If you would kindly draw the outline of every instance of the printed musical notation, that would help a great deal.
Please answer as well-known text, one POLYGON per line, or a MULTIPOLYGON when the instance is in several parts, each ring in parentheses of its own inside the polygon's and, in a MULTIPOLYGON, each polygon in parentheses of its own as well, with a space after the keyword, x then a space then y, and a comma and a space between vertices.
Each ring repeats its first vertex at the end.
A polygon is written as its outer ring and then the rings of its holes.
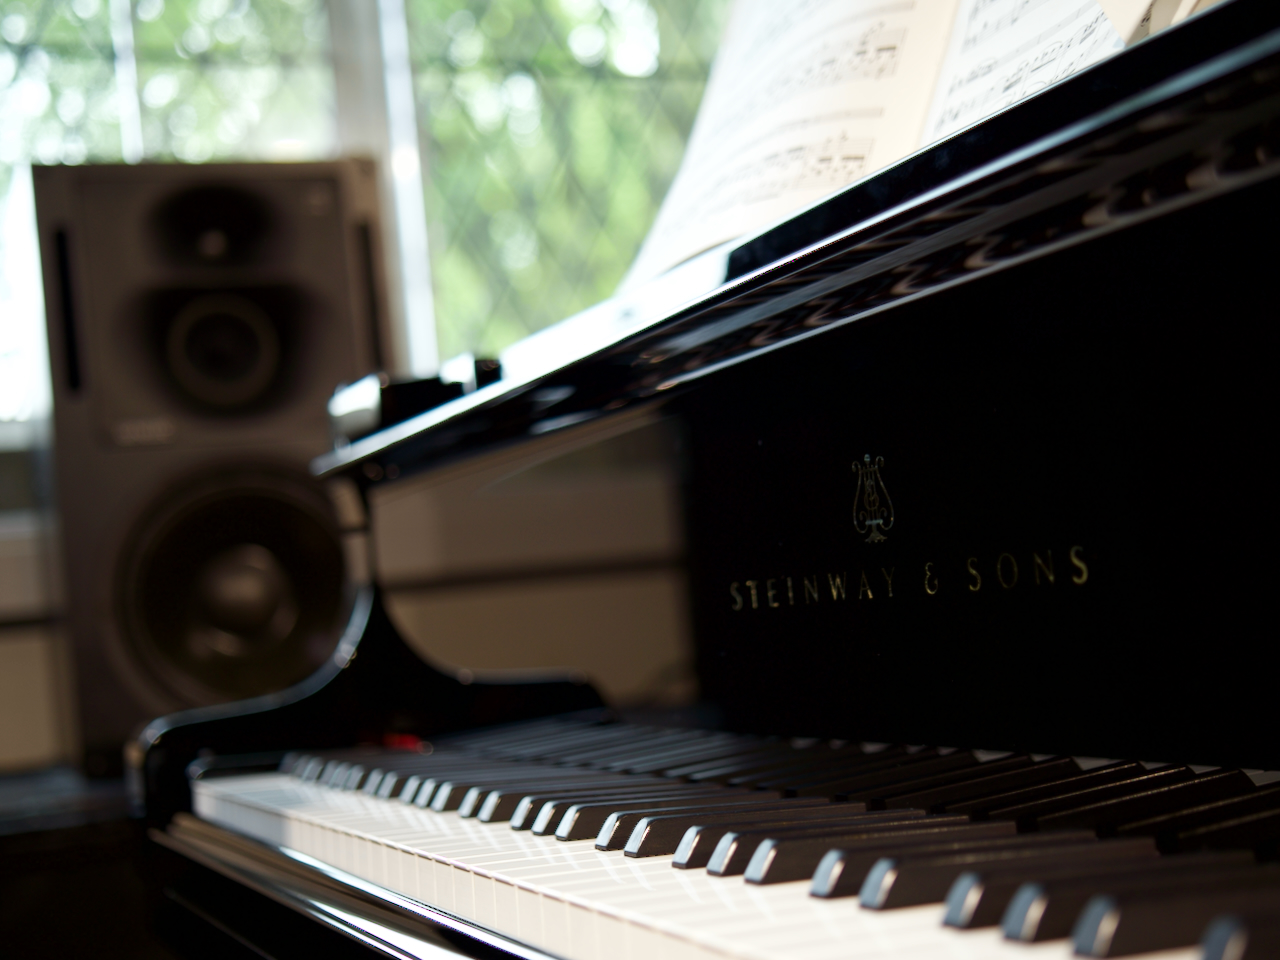
POLYGON ((759 229, 909 153, 916 146, 959 0, 737 0, 679 171, 623 287, 635 286, 695 254, 759 229))
POLYGON ((1016 25, 1051 0, 1017 0, 1011 4, 1008 0, 976 0, 964 21, 961 49, 968 51, 1016 25))
POLYGON ((956 21, 965 28, 956 35, 940 77, 937 93, 924 130, 923 143, 941 138, 1018 101, 1122 49, 1123 42, 1094 0, 1074 5, 1064 16, 1061 3, 1051 3, 1047 0, 967 0, 956 21))
POLYGON ((676 234, 688 224, 712 217, 726 210, 746 207, 774 199, 785 194, 803 192, 812 196, 819 196, 851 183, 865 172, 874 141, 851 137, 845 129, 817 140, 796 143, 772 150, 767 154, 731 167, 707 183, 700 199, 685 210, 682 216, 663 226, 676 234))
POLYGON ((724 111, 708 134, 714 136, 725 130, 741 129, 749 118, 775 108, 801 95, 836 87, 852 81, 880 79, 892 75, 896 67, 906 32, 903 28, 891 28, 878 21, 854 37, 837 41, 821 40, 814 46, 804 48, 803 56, 791 57, 771 71, 759 71, 748 90, 739 94, 734 109, 724 111))

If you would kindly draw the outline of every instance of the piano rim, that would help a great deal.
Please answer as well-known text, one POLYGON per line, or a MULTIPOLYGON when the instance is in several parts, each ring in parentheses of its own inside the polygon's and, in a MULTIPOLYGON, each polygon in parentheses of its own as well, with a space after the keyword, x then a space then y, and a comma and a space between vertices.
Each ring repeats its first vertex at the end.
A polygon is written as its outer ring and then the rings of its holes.
MULTIPOLYGON (((443 953, 464 957, 484 956, 493 951, 527 960, 558 960, 562 958, 390 890, 284 846, 270 844, 185 813, 178 813, 164 830, 148 828, 148 837, 155 843, 386 956, 404 960, 429 960, 443 953), (447 932, 475 941, 479 950, 471 953, 449 940, 447 932), (421 952, 411 952, 387 939, 386 933, 421 944, 421 952)), ((209 922, 221 923, 183 901, 177 901, 209 922)))

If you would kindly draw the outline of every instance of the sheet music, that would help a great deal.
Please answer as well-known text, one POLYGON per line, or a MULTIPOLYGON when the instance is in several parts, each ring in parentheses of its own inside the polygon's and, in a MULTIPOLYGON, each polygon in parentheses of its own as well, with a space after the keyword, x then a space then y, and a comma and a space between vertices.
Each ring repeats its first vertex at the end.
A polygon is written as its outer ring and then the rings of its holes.
POLYGON ((1095 0, 755 0, 737 0, 680 169, 635 263, 621 287, 624 292, 698 253, 784 218, 838 189, 1124 48, 1124 42, 1095 0))
POLYGON ((779 219, 912 151, 917 146, 959 0, 740 0, 733 12, 679 172, 622 289, 627 289, 702 251, 779 219))
POLYGON ((921 146, 946 136, 1123 49, 1125 43, 1096 0, 961 0, 935 96, 921 141, 921 146))

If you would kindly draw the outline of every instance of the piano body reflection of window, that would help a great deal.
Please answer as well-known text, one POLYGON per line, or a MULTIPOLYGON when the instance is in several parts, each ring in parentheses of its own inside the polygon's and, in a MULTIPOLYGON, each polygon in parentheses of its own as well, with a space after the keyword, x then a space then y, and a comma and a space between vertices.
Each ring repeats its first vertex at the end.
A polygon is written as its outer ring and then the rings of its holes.
MULTIPOLYGON (((1272 721, 1275 500, 1266 466, 1274 432, 1274 251, 1268 215, 1280 199, 1280 19, 1268 4, 1233 0, 937 145, 734 248, 724 285, 640 331, 528 381, 499 383, 316 462, 318 472, 356 484, 372 510, 377 576, 354 595, 350 628, 327 670, 282 695, 155 721, 129 754, 154 840, 171 854, 171 893, 275 956, 299 917, 378 956, 783 957, 1045 956, 1268 957, 1276 951, 1280 890, 1273 859, 1280 841, 1280 794, 1267 771, 1280 768, 1272 721), (693 662, 695 707, 616 716, 582 677, 490 676, 461 643, 469 617, 456 590, 505 589, 510 602, 498 631, 548 635, 547 613, 513 585, 544 560, 571 580, 599 570, 659 577, 653 629, 623 605, 579 618, 575 630, 604 648, 660 629, 651 649, 600 654, 595 666, 612 698, 655 697, 646 666, 693 662), (599 441, 621 451, 640 429, 676 441, 600 500, 573 489, 599 441), (465 545, 478 496, 500 501, 541 546, 497 550, 489 534, 465 545), (614 541, 586 536, 573 518, 617 516, 614 541)), ((558 608, 569 618, 580 605, 567 589, 558 608)), ((354 509, 353 544, 368 537, 354 509)))

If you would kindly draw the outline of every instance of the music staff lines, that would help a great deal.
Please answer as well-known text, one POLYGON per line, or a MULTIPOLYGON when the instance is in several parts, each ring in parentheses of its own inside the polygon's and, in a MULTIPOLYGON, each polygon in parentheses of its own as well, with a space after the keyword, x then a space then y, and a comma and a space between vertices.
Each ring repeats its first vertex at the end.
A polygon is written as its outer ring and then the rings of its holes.
POLYGON ((800 95, 858 80, 875 80, 890 76, 895 72, 906 31, 902 28, 889 29, 881 22, 872 26, 856 38, 837 44, 824 43, 806 54, 798 70, 795 61, 785 64, 771 74, 763 76, 739 102, 736 109, 723 117, 710 136, 718 136, 722 131, 740 129, 753 117, 774 109, 800 95))
POLYGON ((1041 46, 1070 22, 1066 21, 1044 31, 1004 57, 983 59, 966 72, 953 77, 947 88, 946 105, 934 121, 933 134, 938 135, 959 125, 963 118, 976 119, 1009 105, 1073 73, 1092 57, 1099 42, 1107 39, 1103 28, 1108 24, 1104 14, 1099 13, 1079 28, 1064 41, 1057 41, 1041 46))

